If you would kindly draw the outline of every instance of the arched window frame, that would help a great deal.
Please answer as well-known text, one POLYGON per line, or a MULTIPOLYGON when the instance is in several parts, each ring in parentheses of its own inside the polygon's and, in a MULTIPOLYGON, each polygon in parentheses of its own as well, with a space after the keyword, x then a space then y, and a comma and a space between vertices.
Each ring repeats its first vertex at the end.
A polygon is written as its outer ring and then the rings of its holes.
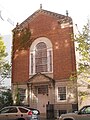
POLYGON ((35 53, 36 45, 41 42, 44 42, 46 44, 47 48, 47 62, 48 60, 47 67, 47 72, 41 72, 44 73, 52 73, 53 71, 53 55, 52 44, 50 40, 48 38, 44 37, 39 37, 41 38, 37 38, 32 44, 30 48, 30 60, 29 71, 29 75, 31 75, 36 74, 35 69, 35 53), (50 54, 51 54, 51 55, 50 56, 50 54), (51 59, 51 60, 50 61, 50 59, 51 59), (32 63, 32 61, 33 61, 33 62, 32 63))

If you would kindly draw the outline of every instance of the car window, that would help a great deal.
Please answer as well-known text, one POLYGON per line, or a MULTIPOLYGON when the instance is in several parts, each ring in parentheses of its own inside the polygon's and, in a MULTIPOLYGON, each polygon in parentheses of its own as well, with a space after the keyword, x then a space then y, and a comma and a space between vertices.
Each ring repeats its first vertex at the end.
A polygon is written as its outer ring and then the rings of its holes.
POLYGON ((17 108, 13 107, 9 107, 11 108, 5 108, 0 111, 0 114, 9 113, 14 113, 18 112, 17 108))
POLYGON ((8 113, 9 109, 10 108, 5 108, 1 110, 0 113, 1 114, 8 113))
POLYGON ((19 110, 23 113, 27 113, 28 111, 29 110, 19 107, 19 110))
POLYGON ((17 113, 18 111, 16 107, 11 107, 8 112, 9 113, 17 113))
POLYGON ((81 113, 86 114, 90 114, 90 106, 86 107, 84 107, 81 111, 81 113))
POLYGON ((90 114, 90 107, 87 107, 85 110, 86 115, 87 114, 90 114))

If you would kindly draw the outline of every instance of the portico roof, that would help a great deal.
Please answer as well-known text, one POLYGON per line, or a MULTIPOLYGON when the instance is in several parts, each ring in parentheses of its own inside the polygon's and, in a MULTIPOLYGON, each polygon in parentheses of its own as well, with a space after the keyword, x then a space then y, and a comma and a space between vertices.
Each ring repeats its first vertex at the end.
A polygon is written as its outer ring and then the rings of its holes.
POLYGON ((56 81, 50 77, 46 75, 41 73, 38 73, 34 75, 28 80, 28 84, 31 83, 46 83, 50 82, 54 83, 56 81))

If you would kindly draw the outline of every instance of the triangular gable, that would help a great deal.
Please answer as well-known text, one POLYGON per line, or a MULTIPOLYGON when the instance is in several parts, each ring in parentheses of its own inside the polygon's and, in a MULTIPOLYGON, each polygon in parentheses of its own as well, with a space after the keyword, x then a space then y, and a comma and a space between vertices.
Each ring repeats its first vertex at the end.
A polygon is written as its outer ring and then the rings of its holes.
POLYGON ((40 9, 35 12, 24 21, 19 25, 22 26, 29 21, 34 20, 32 19, 36 19, 34 18, 40 14, 44 14, 52 16, 57 19, 60 23, 64 23, 68 22, 72 24, 72 20, 70 16, 69 18, 69 16, 60 14, 53 12, 42 9, 40 9))
POLYGON ((55 81, 51 78, 45 75, 45 74, 38 73, 36 74, 32 77, 29 79, 28 83, 42 83, 53 82, 55 81))

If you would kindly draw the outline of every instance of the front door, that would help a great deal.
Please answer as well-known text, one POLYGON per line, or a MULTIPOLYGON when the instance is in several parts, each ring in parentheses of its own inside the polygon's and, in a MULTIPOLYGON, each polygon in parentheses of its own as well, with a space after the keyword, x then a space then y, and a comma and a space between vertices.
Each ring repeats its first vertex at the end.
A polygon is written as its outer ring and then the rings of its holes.
POLYGON ((49 100, 48 97, 48 86, 46 85, 42 85, 38 87, 38 96, 37 94, 38 102, 37 107, 40 111, 40 113, 42 113, 46 114, 46 103, 47 105, 49 100))

